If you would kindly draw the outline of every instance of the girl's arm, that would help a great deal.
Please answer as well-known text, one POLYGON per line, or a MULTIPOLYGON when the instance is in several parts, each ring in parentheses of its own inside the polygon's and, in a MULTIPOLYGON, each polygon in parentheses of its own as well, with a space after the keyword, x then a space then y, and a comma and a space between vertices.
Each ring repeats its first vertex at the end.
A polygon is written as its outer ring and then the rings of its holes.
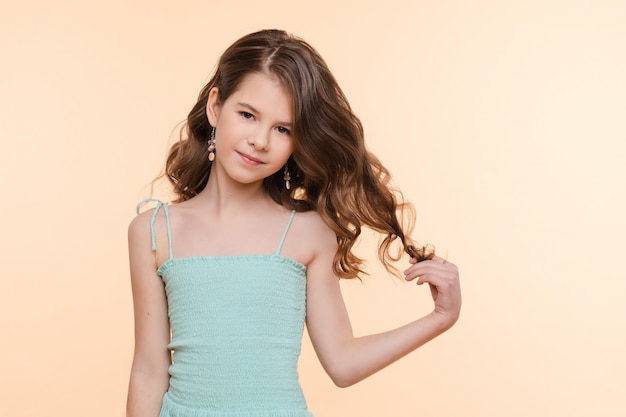
POLYGON ((133 296, 135 324, 135 346, 127 402, 127 417, 158 417, 163 396, 168 387, 169 379, 168 368, 171 363, 170 353, 167 348, 170 336, 170 331, 164 287, 160 277, 156 273, 155 253, 151 249, 150 222, 149 211, 136 217, 129 226, 129 254, 131 281, 133 296))
POLYGON ((432 260, 418 263, 412 260, 412 264, 405 272, 405 279, 409 281, 417 280, 418 285, 429 283, 435 306, 431 313, 402 327, 383 333, 355 338, 341 293, 339 280, 332 270, 332 262, 337 245, 334 235, 322 237, 323 245, 307 268, 307 328, 313 345, 323 367, 337 386, 346 387, 358 382, 399 359, 449 329, 458 320, 461 304, 461 298, 457 266, 437 257, 432 260))

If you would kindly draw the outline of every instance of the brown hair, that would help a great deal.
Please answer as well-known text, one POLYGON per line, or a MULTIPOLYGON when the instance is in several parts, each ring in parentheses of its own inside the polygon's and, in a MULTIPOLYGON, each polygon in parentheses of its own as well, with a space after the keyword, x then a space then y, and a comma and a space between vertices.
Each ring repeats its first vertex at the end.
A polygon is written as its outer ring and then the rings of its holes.
POLYGON ((352 249, 364 225, 382 234, 378 255, 387 270, 396 271, 391 262, 399 260, 402 254, 401 249, 393 251, 392 244, 398 239, 409 256, 422 260, 432 258, 432 251, 426 248, 416 249, 405 232, 398 218, 398 212, 409 220, 407 230, 411 231, 414 212, 412 206, 404 202, 401 194, 390 186, 390 173, 374 155, 366 150, 362 123, 353 112, 345 96, 321 56, 305 41, 280 30, 264 30, 241 37, 221 55, 215 74, 199 94, 198 101, 189 114, 180 139, 171 147, 166 163, 165 174, 172 184, 180 202, 191 198, 204 189, 210 176, 211 164, 208 160, 207 142, 212 128, 206 116, 207 99, 212 88, 217 86, 219 102, 223 103, 238 87, 245 76, 252 72, 272 74, 277 77, 292 97, 294 151, 287 163, 291 174, 291 190, 287 190, 280 171, 264 179, 264 186, 269 195, 277 203, 298 211, 315 210, 336 234, 339 247, 335 256, 333 269, 341 278, 354 278, 363 272, 363 260, 353 253, 352 249))

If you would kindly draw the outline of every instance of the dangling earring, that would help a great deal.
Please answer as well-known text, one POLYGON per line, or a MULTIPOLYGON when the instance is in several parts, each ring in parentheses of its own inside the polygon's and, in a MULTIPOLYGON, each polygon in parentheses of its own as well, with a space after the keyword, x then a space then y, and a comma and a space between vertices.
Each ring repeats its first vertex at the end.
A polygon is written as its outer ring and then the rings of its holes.
POLYGON ((283 180, 284 178, 286 189, 289 190, 290 190, 291 186, 290 181, 291 177, 289 172, 287 162, 285 165, 283 180))
POLYGON ((211 132, 209 141, 208 142, 208 149, 209 153, 208 156, 208 160, 212 162, 215 158, 215 128, 213 127, 211 132))

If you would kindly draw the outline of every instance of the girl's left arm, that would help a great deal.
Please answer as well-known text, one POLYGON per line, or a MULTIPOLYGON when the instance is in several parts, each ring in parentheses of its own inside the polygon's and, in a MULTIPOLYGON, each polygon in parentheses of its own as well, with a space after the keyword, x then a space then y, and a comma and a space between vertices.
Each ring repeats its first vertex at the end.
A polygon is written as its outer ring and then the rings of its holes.
POLYGON ((459 316, 461 304, 461 298, 458 269, 455 265, 437 257, 432 260, 416 263, 411 259, 411 265, 405 272, 405 279, 410 282, 416 280, 417 285, 429 284, 434 303, 432 312, 399 328, 387 332, 361 337, 354 337, 352 329, 340 288, 339 280, 332 270, 332 263, 337 245, 328 240, 322 249, 308 265, 307 274, 307 328, 313 345, 322 365, 335 384, 340 387, 346 387, 356 383, 401 358, 447 330, 455 323, 459 316))

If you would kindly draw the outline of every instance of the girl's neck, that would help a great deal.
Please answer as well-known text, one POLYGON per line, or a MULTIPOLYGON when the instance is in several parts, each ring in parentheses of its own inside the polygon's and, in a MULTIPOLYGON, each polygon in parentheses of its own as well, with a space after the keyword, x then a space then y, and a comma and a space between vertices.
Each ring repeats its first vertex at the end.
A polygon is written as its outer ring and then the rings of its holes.
POLYGON ((249 212, 252 210, 258 210, 269 205, 275 205, 265 190, 261 181, 250 184, 245 184, 237 183, 229 179, 222 180, 217 172, 211 174, 205 188, 197 195, 197 199, 201 201, 215 215, 220 216, 224 213, 231 215, 243 212, 249 212))

